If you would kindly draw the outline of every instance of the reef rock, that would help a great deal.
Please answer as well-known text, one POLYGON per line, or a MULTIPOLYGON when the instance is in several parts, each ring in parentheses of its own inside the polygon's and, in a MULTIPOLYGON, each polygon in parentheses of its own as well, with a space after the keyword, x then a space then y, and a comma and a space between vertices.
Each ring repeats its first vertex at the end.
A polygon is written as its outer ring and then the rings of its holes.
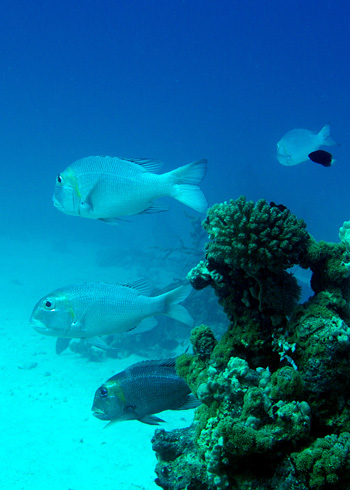
POLYGON ((203 226, 209 235, 205 258, 187 275, 194 288, 212 287, 228 318, 228 327, 221 339, 216 339, 208 325, 200 325, 192 331, 193 354, 184 354, 177 359, 177 370, 203 404, 196 411, 193 424, 190 428, 171 432, 157 430, 152 443, 157 455, 157 484, 165 489, 188 490, 267 490, 348 489, 350 484, 350 317, 349 310, 350 288, 350 251, 348 227, 345 223, 340 233, 341 243, 318 242, 307 232, 305 223, 283 206, 261 200, 255 203, 241 197, 235 201, 215 205, 209 210, 203 226), (304 304, 299 304, 299 286, 290 269, 295 264, 312 271, 311 286, 315 294, 304 304))

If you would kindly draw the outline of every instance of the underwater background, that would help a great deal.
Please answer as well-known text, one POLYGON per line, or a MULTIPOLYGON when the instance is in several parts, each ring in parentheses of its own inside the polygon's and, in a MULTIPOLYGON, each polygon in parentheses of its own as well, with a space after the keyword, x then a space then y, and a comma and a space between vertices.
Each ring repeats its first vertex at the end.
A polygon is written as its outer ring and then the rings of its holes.
MULTIPOLYGON (((306 221, 308 231, 318 240, 338 242, 339 227, 350 218, 350 170, 348 166, 350 123, 349 65, 347 55, 350 21, 350 4, 345 1, 233 1, 184 0, 43 2, 3 1, 0 8, 1 111, 0 122, 1 202, 1 361, 3 397, 1 411, 0 488, 86 490, 96 488, 155 489, 155 457, 150 442, 155 428, 136 421, 124 422, 103 430, 104 424, 92 417, 91 406, 95 389, 109 377, 138 360, 181 355, 189 345, 189 328, 163 317, 155 329, 132 340, 125 339, 117 359, 96 354, 99 360, 68 350, 57 357, 53 338, 38 335, 29 325, 29 316, 38 299, 56 288, 81 281, 124 282, 147 278, 158 292, 185 281, 187 272, 203 257, 207 234, 198 226, 204 217, 172 199, 164 199, 171 209, 165 213, 139 215, 115 226, 62 214, 51 205, 56 175, 74 161, 87 155, 107 155, 134 158, 151 158, 165 162, 162 172, 202 158, 208 158, 208 170, 201 187, 211 205, 244 195, 253 202, 261 198, 287 206, 293 214, 306 221), (293 167, 284 167, 276 160, 276 144, 289 129, 302 128, 319 131, 327 122, 338 145, 330 148, 336 163, 328 169, 310 161, 293 167)), ((197 325, 206 321, 217 334, 224 332, 225 318, 212 291, 195 291, 186 304, 197 325)), ((166 431, 190 425, 194 411, 165 413, 166 431)))

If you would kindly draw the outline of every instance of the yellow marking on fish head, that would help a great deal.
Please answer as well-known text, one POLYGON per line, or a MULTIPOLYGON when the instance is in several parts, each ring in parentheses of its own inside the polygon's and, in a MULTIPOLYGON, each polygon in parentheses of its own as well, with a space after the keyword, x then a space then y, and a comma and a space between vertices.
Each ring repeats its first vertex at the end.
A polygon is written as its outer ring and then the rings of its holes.
POLYGON ((125 405, 126 403, 126 399, 125 394, 121 386, 119 381, 118 381, 112 380, 114 381, 108 381, 105 384, 108 390, 108 395, 116 397, 117 399, 125 405))
POLYGON ((76 175, 74 171, 71 167, 69 167, 61 174, 61 178, 63 179, 63 185, 65 185, 65 183, 68 183, 70 187, 74 190, 77 196, 81 199, 81 194, 79 188, 78 181, 76 175))

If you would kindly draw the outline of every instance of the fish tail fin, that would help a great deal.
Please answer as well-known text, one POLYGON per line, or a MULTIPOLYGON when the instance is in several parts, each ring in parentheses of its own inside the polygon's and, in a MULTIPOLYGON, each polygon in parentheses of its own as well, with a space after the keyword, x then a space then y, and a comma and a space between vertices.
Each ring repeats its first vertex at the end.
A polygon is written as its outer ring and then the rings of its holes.
POLYGON ((207 159, 202 159, 178 168, 168 173, 171 182, 173 187, 172 196, 179 201, 201 213, 205 213, 208 206, 207 201, 202 191, 198 186, 204 177, 207 167, 207 159))
POLYGON ((334 139, 330 137, 330 124, 326 124, 320 131, 319 133, 318 133, 321 139, 321 145, 328 146, 336 145, 338 144, 334 139))
POLYGON ((164 314, 187 325, 192 327, 194 325, 194 321, 189 313, 185 307, 179 303, 183 301, 191 294, 192 288, 190 285, 183 285, 173 290, 163 294, 164 306, 164 314))

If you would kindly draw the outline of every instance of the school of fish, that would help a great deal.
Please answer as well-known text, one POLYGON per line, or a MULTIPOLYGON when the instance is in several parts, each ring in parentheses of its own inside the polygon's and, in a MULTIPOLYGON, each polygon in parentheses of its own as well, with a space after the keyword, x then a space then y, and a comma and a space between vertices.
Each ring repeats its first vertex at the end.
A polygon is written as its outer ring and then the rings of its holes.
MULTIPOLYGON (((146 213, 156 213, 168 209, 165 205, 158 202, 158 198, 171 197, 201 213, 206 213, 207 201, 199 186, 206 172, 207 160, 199 160, 162 174, 156 174, 162 163, 148 159, 130 159, 106 156, 90 156, 76 161, 57 176, 53 197, 53 205, 64 214, 99 220, 112 224, 117 223, 120 217, 146 213)), ((191 327, 193 320, 186 308, 181 303, 190 295, 192 288, 188 283, 154 297, 148 282, 140 280, 129 284, 114 284, 87 282, 61 287, 43 296, 34 307, 30 319, 31 326, 41 334, 56 337, 56 354, 65 351, 71 338, 82 339, 101 348, 109 348, 101 336, 128 332, 143 332, 151 329, 157 324, 156 315, 166 315, 191 327)), ((94 415, 101 420, 123 420, 136 419, 149 424, 158 424, 161 420, 153 414, 170 409, 176 410, 193 408, 199 404, 183 379, 177 377, 174 359, 161 360, 141 362, 112 377, 96 391, 93 406, 94 415)))
MULTIPOLYGON (((162 163, 148 159, 130 159, 106 156, 90 156, 76 161, 57 176, 53 198, 54 207, 65 214, 99 220, 113 224, 124 216, 165 211, 167 207, 158 202, 158 198, 171 197, 201 213, 206 213, 207 201, 199 186, 206 172, 207 160, 199 160, 162 174, 156 174, 162 163)), ((189 326, 193 326, 193 320, 185 307, 181 303, 190 295, 191 285, 184 285, 157 296, 152 296, 149 284, 141 280, 130 284, 114 284, 87 282, 59 288, 41 298, 34 307, 30 319, 31 326, 39 333, 57 338, 56 351, 59 355, 68 345, 71 338, 83 339, 102 348, 108 348, 101 336, 132 331, 136 333, 152 329, 157 323, 155 316, 166 315, 189 326)), ((183 379, 176 374, 175 359, 164 359, 137 363, 111 377, 96 390, 92 408, 93 413, 98 419, 112 422, 135 419, 145 423, 155 425, 164 421, 154 415, 165 410, 178 410, 194 408, 200 404, 183 379)), ((330 127, 327 123, 319 132, 296 128, 286 133, 277 144, 277 159, 283 166, 294 166, 308 160, 329 168, 334 162, 331 154, 319 148, 337 144, 330 136, 330 127)))

